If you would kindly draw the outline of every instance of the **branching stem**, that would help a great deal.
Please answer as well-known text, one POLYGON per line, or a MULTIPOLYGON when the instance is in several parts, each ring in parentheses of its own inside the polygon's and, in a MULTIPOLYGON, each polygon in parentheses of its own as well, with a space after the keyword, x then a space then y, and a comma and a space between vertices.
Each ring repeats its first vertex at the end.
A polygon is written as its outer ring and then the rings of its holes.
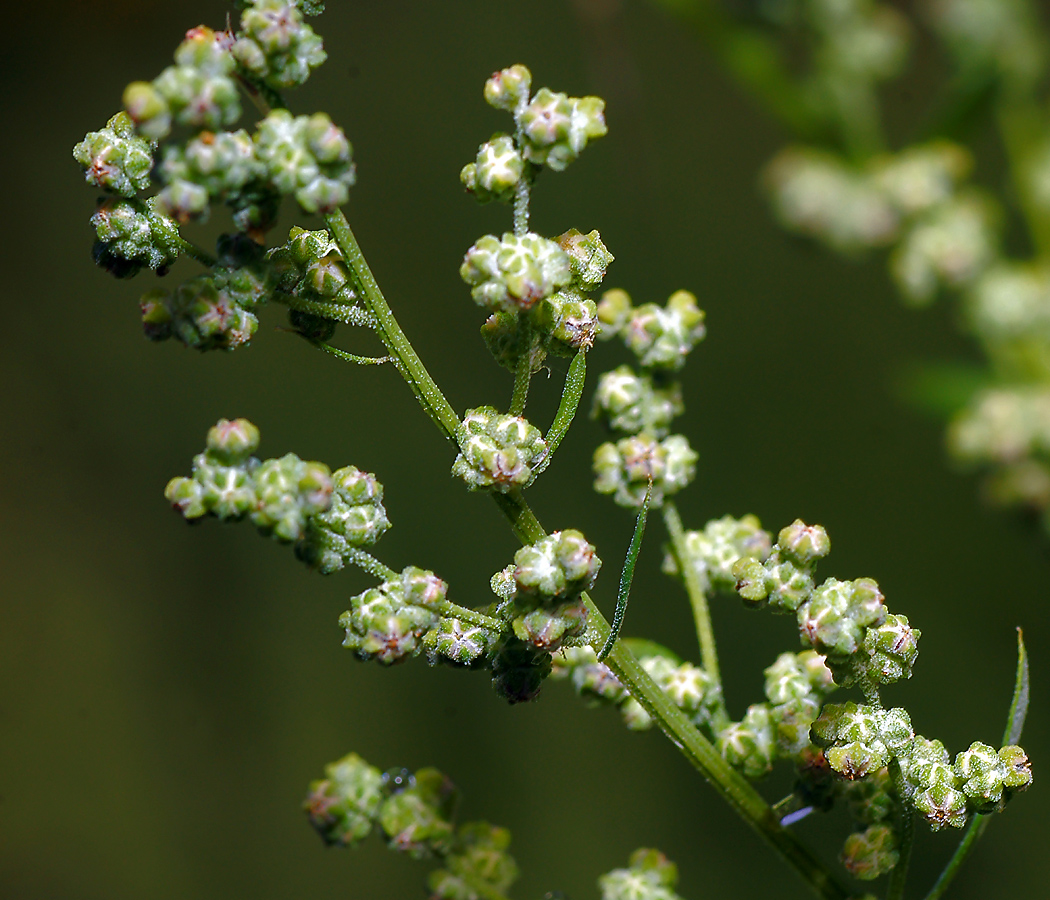
POLYGON ((526 312, 521 312, 518 317, 518 337, 520 349, 515 368, 515 378, 509 413, 513 416, 522 416, 525 410, 532 374, 532 353, 533 333, 530 315, 526 312))

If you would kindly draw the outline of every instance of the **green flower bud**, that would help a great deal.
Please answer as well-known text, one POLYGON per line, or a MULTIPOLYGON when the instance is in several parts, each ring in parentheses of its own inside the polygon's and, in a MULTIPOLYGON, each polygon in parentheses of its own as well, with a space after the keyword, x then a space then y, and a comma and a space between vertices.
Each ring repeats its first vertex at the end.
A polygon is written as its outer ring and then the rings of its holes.
POLYGON ((627 292, 619 289, 613 289, 604 293, 597 307, 598 316, 601 327, 598 335, 604 339, 610 339, 622 333, 630 319, 632 312, 631 300, 627 292))
POLYGON ((251 516, 252 521, 260 531, 284 542, 296 541, 304 536, 309 518, 328 509, 331 504, 333 485, 329 468, 319 462, 305 462, 292 452, 282 457, 264 461, 253 473, 256 491, 257 505, 251 516))
POLYGON ((161 213, 156 206, 155 197, 143 204, 133 201, 111 199, 102 202, 90 220, 98 239, 95 251, 96 263, 119 277, 130 277, 145 267, 162 272, 175 261, 179 254, 179 233, 176 223, 161 213))
POLYGON ((492 673, 492 685, 497 694, 512 704, 534 700, 539 693, 543 680, 550 674, 552 666, 550 653, 542 650, 511 635, 502 639, 496 646, 490 658, 492 673))
POLYGON ((88 183, 125 197, 133 197, 137 191, 146 189, 150 183, 150 174, 153 164, 153 146, 148 140, 136 135, 134 122, 127 113, 122 112, 113 116, 104 128, 97 132, 88 133, 83 140, 74 147, 73 156, 85 169, 85 178, 88 183))
POLYGON ((553 666, 551 676, 557 678, 571 678, 574 689, 585 700, 593 704, 618 704, 627 697, 626 691, 608 666, 598 662, 593 648, 588 645, 577 647, 564 647, 552 658, 553 666))
MULTIPOLYGON (((512 371, 516 371, 518 360, 522 351, 522 333, 521 322, 517 313, 498 311, 488 317, 480 330, 485 343, 498 364, 512 371)), ((547 349, 542 342, 531 340, 532 334, 530 329, 531 372, 535 373, 540 370, 547 355, 547 349)))
POLYGON ((456 792, 451 780, 435 769, 421 769, 416 772, 408 787, 398 790, 383 801, 378 812, 377 821, 392 849, 409 854, 412 858, 419 859, 432 855, 444 856, 451 847, 454 829, 449 819, 456 792))
POLYGON ((144 297, 142 304, 144 329, 148 338, 159 340, 174 337, 187 346, 203 351, 214 349, 232 350, 249 342, 258 325, 257 317, 238 303, 233 291, 229 290, 226 273, 217 270, 211 275, 202 275, 181 284, 172 295, 162 292, 151 292, 144 297), (165 308, 162 314, 159 309, 160 304, 165 308))
POLYGON ((240 465, 226 466, 206 452, 194 458, 191 479, 179 478, 172 479, 166 487, 165 496, 188 520, 207 514, 213 515, 221 520, 242 518, 254 508, 256 500, 251 470, 258 464, 257 460, 249 459, 240 465))
POLYGON ((519 874, 517 864, 507 851, 511 838, 509 830, 482 822, 474 822, 461 825, 456 834, 455 849, 443 860, 445 867, 434 872, 427 879, 433 900, 478 900, 476 885, 483 885, 494 895, 505 895, 519 874))
POLYGON ((749 707, 742 722, 732 723, 718 733, 716 744, 725 761, 743 773, 745 777, 753 780, 762 777, 771 770, 775 749, 775 733, 769 707, 765 704, 757 704, 749 707))
POLYGON ((598 493, 614 494, 614 501, 621 506, 638 508, 642 505, 651 479, 652 489, 650 504, 653 509, 662 505, 665 497, 678 492, 692 480, 698 456, 683 435, 673 435, 660 442, 644 432, 638 435, 602 445, 595 451, 593 465, 596 476, 594 487, 598 493))
POLYGON ((884 767, 868 774, 862 779, 852 781, 837 779, 836 784, 837 791, 845 798, 851 816, 854 821, 866 825, 872 825, 889 820, 896 812, 896 802, 893 788, 888 769, 884 767))
POLYGON ((1004 786, 1011 791, 1023 791, 1031 784, 1032 780, 1031 764, 1027 755, 1023 749, 1016 745, 1009 745, 999 749, 999 757, 1005 767, 1004 786))
POLYGON ((523 65, 518 64, 494 73, 486 82, 484 89, 484 97, 487 103, 495 108, 511 111, 528 100, 531 83, 531 74, 528 68, 523 65))
POLYGON ((487 142, 479 146, 475 162, 467 165, 461 172, 461 182, 481 202, 499 201, 508 202, 514 199, 515 187, 524 174, 524 162, 515 145, 513 138, 505 134, 496 134, 487 142))
POLYGON ((555 239, 559 245, 569 256, 574 286, 585 292, 596 290, 604 279, 608 266, 615 259, 602 242, 598 231, 594 230, 587 234, 583 234, 576 229, 571 229, 555 239))
MULTIPOLYGON (((728 516, 709 521, 702 531, 686 531, 684 541, 688 557, 686 563, 694 568, 700 586, 705 592, 711 589, 731 590, 737 585, 737 578, 734 574, 735 566, 743 560, 758 562, 760 571, 765 572, 760 562, 769 556, 771 545, 770 535, 762 529, 758 517, 747 515, 738 520, 728 516)), ((673 552, 667 551, 663 563, 663 571, 673 575, 680 575, 679 561, 673 552)), ((626 366, 605 375, 599 382, 595 402, 597 407, 607 376, 620 374, 626 366)), ((617 386, 614 380, 611 387, 617 386)))
POLYGON ((780 531, 777 543, 785 556, 801 566, 806 566, 828 555, 830 551, 830 541, 823 526, 809 526, 797 518, 793 523, 780 531))
POLYGON ((881 824, 871 826, 863 832, 854 832, 846 838, 840 858, 842 863, 852 876, 860 880, 873 880, 892 870, 899 862, 898 842, 896 834, 889 826, 881 824))
POLYGON ((173 145, 168 147, 158 172, 167 186, 157 195, 160 208, 180 221, 185 221, 191 218, 207 218, 209 199, 222 200, 236 196, 246 185, 265 175, 265 167, 255 158, 255 148, 251 138, 245 130, 234 132, 202 132, 183 146, 173 145))
MULTIPOLYGON (((242 113, 236 85, 230 76, 234 68, 234 62, 227 49, 227 35, 201 26, 190 30, 175 54, 175 65, 165 69, 153 82, 153 88, 164 100, 174 122, 196 129, 219 130, 235 122, 242 113)), ((142 111, 133 108, 126 98, 129 114, 138 123, 143 116, 154 140, 162 137, 159 117, 149 117, 147 110, 153 105, 138 88, 131 98, 143 107, 142 111)))
POLYGON ((384 797, 382 773, 352 753, 326 766, 324 779, 312 782, 309 787, 309 793, 303 805, 311 823, 328 845, 354 846, 370 834, 374 821, 384 797))
POLYGON ((797 608, 801 641, 830 657, 829 664, 837 675, 836 664, 856 653, 865 636, 867 626, 879 626, 885 621, 886 611, 881 593, 873 579, 860 579, 850 582, 829 579, 815 589, 807 602, 797 608))
POLYGON ((770 708, 770 716, 774 729, 776 755, 786 758, 796 758, 810 746, 810 733, 812 724, 820 713, 820 702, 814 695, 796 699, 792 699, 770 708))
POLYGON ((487 657, 496 639, 494 635, 480 627, 464 624, 459 618, 445 618, 423 636, 422 646, 432 666, 440 663, 471 668, 487 664, 487 657))
POLYGON ((718 699, 714 695, 716 688, 714 681, 706 671, 686 661, 668 673, 659 681, 660 686, 671 698, 675 705, 684 711, 691 714, 701 713, 712 701, 718 699))
POLYGON ((520 609, 531 609, 539 605, 577 598, 582 592, 592 588, 602 564, 593 547, 578 530, 569 529, 557 532, 517 551, 514 557, 515 600, 520 609))
POLYGON ((652 304, 645 304, 633 310, 630 318, 622 328, 621 334, 627 346, 635 353, 643 367, 665 369, 677 371, 683 367, 686 357, 705 336, 704 312, 697 307, 695 295, 683 290, 675 293, 670 297, 665 308, 652 304))
POLYGON ((171 127, 171 112, 165 97, 149 82, 133 82, 126 87, 122 99, 127 113, 139 133, 152 142, 161 140, 169 134, 171 127))
POLYGON ((543 300, 539 307, 533 307, 538 313, 534 318, 545 340, 545 348, 556 355, 571 356, 581 349, 587 350, 593 346, 598 330, 598 323, 595 303, 571 288, 556 292, 543 300))
POLYGON ((268 179, 276 190, 283 194, 293 194, 305 212, 324 214, 333 210, 347 201, 349 188, 356 181, 351 146, 342 131, 334 125, 326 114, 318 113, 311 116, 293 117, 286 109, 273 110, 260 124, 253 138, 257 157, 265 167, 268 179))
POLYGON ((277 91, 305 83, 313 69, 321 65, 327 58, 321 39, 302 18, 294 3, 283 0, 253 0, 241 17, 241 32, 230 48, 231 54, 241 67, 277 91))
POLYGON ((179 476, 171 479, 165 489, 165 497, 177 511, 181 513, 188 521, 199 518, 209 512, 204 500, 204 488, 201 483, 193 479, 179 476))
POLYGON ((959 789, 961 779, 951 765, 949 755, 939 740, 931 741, 917 735, 907 753, 900 760, 907 793, 915 808, 923 815, 931 829, 935 831, 945 826, 962 827, 968 818, 967 796, 959 789))
POLYGON ((736 579, 735 590, 749 606, 760 608, 768 605, 776 612, 792 612, 799 609, 806 603, 813 591, 813 578, 809 567, 800 567, 790 560, 783 558, 781 548, 774 548, 770 556, 762 562, 754 558, 743 556, 734 563, 730 574, 736 579))
POLYGON ((245 464, 258 448, 260 439, 259 429, 247 419, 239 418, 234 420, 220 419, 207 433, 206 451, 209 457, 226 466, 237 466, 245 464))
POLYGON ((678 880, 677 867, 657 850, 642 848, 631 854, 628 868, 614 870, 600 877, 598 882, 603 900, 681 900, 673 890, 678 880))
POLYGON ((771 666, 765 669, 765 694, 771 704, 777 705, 813 697, 821 697, 835 688, 831 672, 825 664, 824 657, 811 650, 796 653, 781 653, 771 666))
POLYGON ((979 811, 992 811, 1002 798, 1006 773, 1004 764, 994 748, 980 742, 973 742, 967 750, 958 754, 955 761, 955 772, 960 788, 975 808, 979 811))
POLYGON ((465 480, 471 490, 488 489, 505 492, 517 487, 526 487, 533 479, 533 468, 546 456, 548 449, 540 431, 521 417, 500 414, 493 407, 481 407, 467 411, 456 433, 460 451, 452 468, 452 474, 465 480))
POLYGON ((867 665, 868 671, 877 681, 886 684, 910 678, 913 666, 918 654, 917 642, 921 634, 920 630, 911 628, 907 617, 888 614, 884 623, 878 626, 868 628, 864 640, 864 650, 870 657, 870 661, 867 665))
POLYGON ((513 312, 529 308, 571 282, 572 276, 569 258, 557 244, 530 232, 521 237, 506 232, 501 239, 491 235, 483 236, 467 252, 460 270, 462 279, 472 287, 471 295, 477 303, 492 310, 513 312))
POLYGON ((637 375, 628 365, 623 365, 601 375, 595 392, 592 417, 604 419, 612 429, 630 434, 645 431, 657 437, 666 436, 673 418, 684 412, 680 386, 676 381, 656 388, 649 375, 637 375))
POLYGON ((542 87, 516 118, 525 139, 523 153, 526 159, 537 165, 545 164, 554 171, 562 171, 580 154, 587 143, 607 133, 604 117, 604 101, 596 97, 572 98, 542 87))

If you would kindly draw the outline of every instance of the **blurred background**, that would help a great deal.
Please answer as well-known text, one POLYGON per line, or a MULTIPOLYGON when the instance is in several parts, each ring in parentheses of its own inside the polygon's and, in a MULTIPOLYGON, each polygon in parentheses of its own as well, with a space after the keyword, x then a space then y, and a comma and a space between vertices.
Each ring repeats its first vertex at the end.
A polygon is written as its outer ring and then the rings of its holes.
MULTIPOLYGON (((227 8, 217 0, 53 2, 23 7, 4 50, 5 168, 14 185, 0 247, 8 282, 3 304, 0 589, 0 896, 14 900, 423 897, 426 866, 389 853, 376 838, 354 852, 325 850, 298 807, 326 763, 354 749, 377 767, 437 765, 463 789, 461 815, 509 826, 523 874, 514 896, 597 897, 595 879, 640 846, 657 846, 680 864, 683 897, 797 898, 809 894, 657 733, 629 734, 611 710, 586 711, 564 683, 548 683, 537 703, 511 708, 495 697, 484 674, 429 669, 421 659, 389 670, 359 663, 341 648, 337 616, 370 579, 349 570, 324 580, 248 527, 186 526, 161 497, 167 478, 185 472, 217 417, 248 416, 262 428, 262 456, 287 453, 377 472, 394 527, 375 550, 384 563, 435 569, 460 604, 488 603, 488 579, 517 548, 493 504, 448 477, 453 455, 392 369, 347 367, 282 330, 282 310, 268 309, 251 348, 207 355, 142 339, 136 302, 154 276, 118 283, 90 262, 92 194, 70 148, 118 109, 124 84, 159 73, 188 26, 224 24, 227 8)), ((877 578, 891 606, 924 631, 915 678, 886 691, 887 702, 908 707, 917 729, 957 752, 976 739, 998 745, 1013 684, 1016 626, 1023 626, 1033 661, 1032 704, 1023 742, 1034 762, 1036 786, 993 823, 951 897, 1041 896, 1050 871, 1045 851, 1048 623, 1045 608, 1050 545, 1035 525, 982 506, 973 478, 950 470, 940 424, 903 404, 898 384, 917 364, 975 358, 946 304, 913 313, 899 304, 880 260, 845 261, 779 230, 757 185, 761 168, 787 139, 722 72, 683 23, 641 0, 537 0, 524 4, 346 1, 316 20, 330 60, 291 101, 298 113, 326 109, 354 142, 359 178, 346 211, 379 282, 418 351, 456 408, 508 402, 511 376, 494 365, 477 333, 483 317, 456 273, 463 253, 479 235, 509 228, 507 208, 477 205, 456 177, 481 142, 510 121, 482 102, 482 82, 496 68, 523 61, 540 87, 605 97, 610 132, 564 174, 541 177, 533 196, 535 231, 598 230, 616 258, 605 284, 660 303, 676 288, 693 289, 708 314, 709 334, 685 370, 686 434, 701 456, 697 480, 678 502, 687 528, 717 516, 753 512, 774 532, 797 516, 826 526, 834 544, 822 576, 877 578)), ((607 562, 595 599, 610 612, 632 517, 591 491, 590 455, 605 435, 583 415, 528 498, 547 528, 581 528, 607 562)), ((797 641, 791 619, 748 613, 730 597, 712 604, 731 714, 761 699, 762 669, 797 641)), ((662 526, 654 521, 642 552, 625 632, 651 637, 696 660, 688 608, 681 588, 660 574, 662 526)), ((939 62, 919 44, 911 76, 887 91, 895 122, 922 116, 939 62)), ((913 876, 916 893, 930 884, 959 837, 920 829, 913 876)), ((545 425, 556 407, 566 360, 535 380, 529 416, 545 425)), ((831 859, 849 827, 844 815, 797 826, 831 859)), ((589 359, 592 375, 627 360, 623 350, 601 344, 589 359)), ((342 347, 368 353, 368 336, 339 334, 342 347)), ((790 787, 783 773, 762 788, 774 800, 790 787)), ((985 174, 994 181, 997 149, 989 137, 985 174)), ((223 226, 219 215, 197 235, 208 243, 223 226)), ((183 260, 171 280, 195 274, 183 260)))

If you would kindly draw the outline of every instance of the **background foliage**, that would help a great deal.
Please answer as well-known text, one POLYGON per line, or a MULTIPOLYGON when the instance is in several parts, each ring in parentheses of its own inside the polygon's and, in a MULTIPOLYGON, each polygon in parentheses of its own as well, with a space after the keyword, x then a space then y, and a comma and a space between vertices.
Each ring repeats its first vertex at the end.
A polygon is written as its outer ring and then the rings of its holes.
MULTIPOLYGON (((374 470, 385 483, 393 530, 384 539, 384 560, 433 567, 465 603, 479 603, 516 545, 492 504, 448 478, 451 455, 393 370, 345 368, 280 331, 281 311, 269 310, 250 351, 202 356, 142 340, 134 301, 153 276, 116 284, 90 263, 89 203, 68 147, 118 109, 124 83, 156 73, 190 24, 222 24, 221 2, 57 2, 26 8, 2 69, 9 124, 3 151, 13 193, 3 229, 4 319, 0 573, 0 896, 18 898, 418 897, 424 870, 373 843, 351 854, 324 850, 297 809, 308 781, 350 748, 380 766, 440 766, 466 793, 465 814, 510 826, 525 875, 516 892, 526 898, 557 887, 573 898, 595 896, 593 881, 639 845, 657 846, 680 863, 682 896, 806 896, 661 736, 626 734, 611 711, 585 714, 565 685, 547 684, 539 704, 510 709, 492 695, 487 678, 412 664, 386 671, 357 664, 341 646, 335 618, 368 577, 354 572, 323 581, 244 529, 189 529, 165 508, 161 492, 218 416, 247 415, 262 427, 266 455, 286 452, 374 470)), ((658 302, 679 286, 694 289, 708 314, 709 336, 684 374, 691 411, 682 428, 702 456, 697 483, 679 505, 693 528, 716 514, 754 512, 774 531, 797 516, 826 525, 835 547, 822 575, 870 575, 924 633, 918 679, 887 691, 887 702, 906 702, 917 728, 959 748, 974 739, 997 743, 1012 685, 1016 625, 1022 625, 1033 661, 1033 700, 1024 741, 1038 772, 1048 738, 1045 673, 1047 544, 1035 526, 980 507, 972 480, 947 468, 940 424, 912 412, 896 398, 902 375, 922 360, 966 360, 976 353, 953 327, 947 304, 918 314, 901 308, 880 262, 850 263, 787 237, 775 226, 757 187, 757 172, 785 140, 716 68, 678 23, 636 0, 536 0, 516 11, 489 2, 332 3, 320 26, 332 59, 296 97, 299 111, 325 108, 353 140, 360 176, 346 211, 379 281, 417 348, 456 408, 503 402, 511 385, 475 334, 481 319, 456 271, 463 253, 480 232, 504 228, 505 209, 478 208, 457 182, 480 137, 504 125, 479 99, 482 80, 497 67, 525 61, 540 82, 607 98, 610 135, 553 187, 541 179, 532 207, 537 231, 598 228, 617 258, 605 283, 658 302)), ((1043 845, 1050 801, 1040 783, 989 830, 952 897, 1036 896, 1050 874, 1043 845)), ((602 430, 581 421, 529 498, 548 528, 580 527, 608 561, 622 556, 633 522, 590 491, 589 458, 602 430)), ((788 640, 789 623, 714 601, 729 710, 737 714, 760 693, 761 671, 788 640)), ((695 659, 688 607, 659 569, 658 527, 642 552, 626 632, 647 634, 695 659)), ((910 78, 891 90, 891 114, 900 127, 922 113, 941 61, 920 44, 910 78)), ((920 831, 915 880, 929 883, 956 837, 920 831)), ((540 376, 532 387, 537 419, 549 420, 558 392, 540 376)), ((615 579, 606 573, 594 596, 611 611, 615 579)), ((617 351, 603 344, 593 365, 610 368, 617 351)))

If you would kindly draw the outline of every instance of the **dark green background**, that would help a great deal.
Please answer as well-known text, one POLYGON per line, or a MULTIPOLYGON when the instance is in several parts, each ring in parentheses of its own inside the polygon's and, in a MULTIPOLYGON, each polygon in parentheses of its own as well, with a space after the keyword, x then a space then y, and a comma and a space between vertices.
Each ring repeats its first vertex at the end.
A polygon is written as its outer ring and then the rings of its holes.
MULTIPOLYGON (((71 145, 117 110, 124 83, 156 75, 188 26, 224 23, 222 2, 65 2, 24 5, 4 38, 4 252, 0 644, 0 897, 119 900, 421 897, 426 867, 388 853, 375 839, 355 852, 325 851, 297 807, 325 763, 353 749, 381 767, 439 765, 464 789, 463 815, 509 825, 524 875, 514 895, 526 899, 558 887, 575 900, 597 896, 593 880, 641 845, 658 846, 679 862, 685 898, 806 897, 803 888, 658 734, 628 734, 611 711, 585 711, 564 685, 549 684, 538 703, 511 709, 495 698, 484 676, 410 664, 389 670, 357 663, 341 646, 335 619, 368 580, 355 572, 322 579, 246 526, 186 528, 160 496, 168 477, 184 472, 217 417, 248 415, 262 428, 264 456, 287 452, 378 472, 395 527, 376 549, 388 564, 429 566, 448 580, 459 603, 486 603, 488 576, 509 561, 516 545, 490 501, 450 481, 452 454, 392 370, 347 368, 280 330, 280 311, 268 311, 251 349, 209 356, 142 340, 135 300, 155 279, 115 282, 90 263, 92 194, 70 156, 71 145)), ((973 479, 949 471, 940 427, 897 401, 894 383, 915 362, 975 358, 946 303, 921 314, 902 309, 879 261, 844 262, 778 231, 757 188, 758 171, 786 139, 720 72, 681 25, 642 2, 391 2, 337 3, 317 22, 331 59, 292 103, 299 112, 326 109, 354 141, 360 179, 346 211, 389 301, 455 408, 507 401, 511 378, 493 365, 476 333, 483 317, 456 274, 462 254, 479 235, 508 227, 507 209, 477 206, 459 187, 457 171, 506 119, 481 101, 481 84, 492 70, 521 60, 541 86, 607 98, 610 133, 562 176, 543 176, 534 195, 534 228, 547 234, 597 227, 617 258, 607 282, 647 302, 688 286, 708 312, 709 334, 684 375, 689 414, 682 427, 700 453, 698 479, 679 504, 688 528, 725 513, 755 512, 773 530, 797 516, 826 525, 835 545, 823 575, 877 577, 891 605, 924 631, 916 678, 885 693, 910 709, 917 729, 958 751, 976 739, 998 743, 1012 684, 1015 625, 1024 626, 1033 659, 1033 699, 1025 743, 1035 763, 1036 786, 990 828, 954 898, 1045 895, 1048 542, 1026 524, 981 507, 973 479)), ((529 497, 547 528, 580 527, 608 562, 595 596, 607 610, 632 521, 590 488, 589 456, 603 433, 584 417, 529 497)), ((761 699, 761 669, 796 642, 791 620, 747 613, 728 597, 713 604, 732 712, 761 699)), ((696 658, 682 590, 659 574, 661 526, 654 521, 641 561, 627 627, 696 658)), ((900 124, 922 113, 936 62, 920 44, 918 74, 888 95, 900 124)), ((915 864, 915 891, 928 884, 958 836, 922 834, 915 864)), ((548 423, 566 365, 537 380, 530 415, 548 423)), ((836 817, 799 826, 833 856, 847 826, 836 817)), ((605 344, 590 359, 593 374, 625 359, 605 344)), ((372 350, 366 336, 341 334, 344 347, 372 350)), ((170 281, 193 272, 182 262, 170 281)))

